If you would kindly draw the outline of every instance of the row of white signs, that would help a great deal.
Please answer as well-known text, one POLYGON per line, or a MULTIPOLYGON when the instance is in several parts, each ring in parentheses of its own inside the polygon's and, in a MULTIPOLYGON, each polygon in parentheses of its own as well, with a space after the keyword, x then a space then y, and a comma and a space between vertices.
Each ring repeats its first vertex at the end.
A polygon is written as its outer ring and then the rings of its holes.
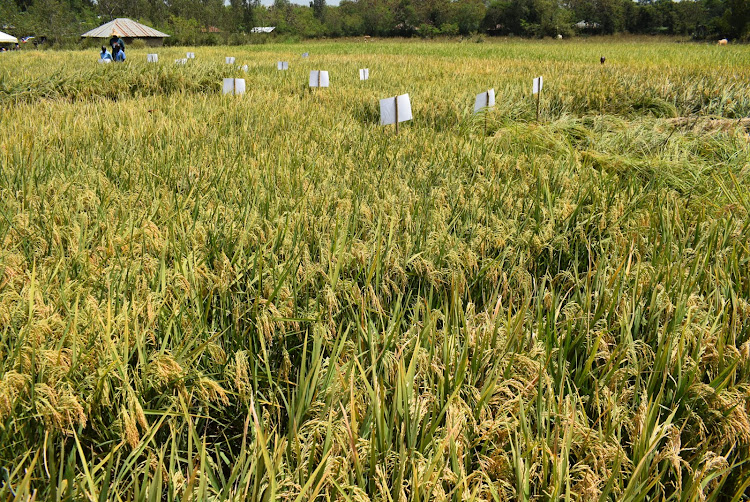
MULTIPOLYGON (((409 95, 406 94, 380 100, 380 125, 388 125, 403 122, 413 119, 409 95)), ((494 89, 489 89, 488 91, 481 93, 476 96, 474 107, 474 113, 495 106, 495 93, 494 89)), ((246 88, 245 79, 227 78, 223 82, 223 94, 230 94, 239 95, 245 93, 246 88)), ((310 87, 328 87, 328 72, 324 71, 312 71, 310 75, 310 87)))
MULTIPOLYGON (((320 71, 314 70, 310 72, 309 87, 329 87, 329 75, 327 71, 320 71)), ((474 107, 475 112, 484 107, 495 106, 494 88, 485 93, 477 95, 477 100, 474 107), (480 105, 480 101, 486 104, 480 105), (485 98, 480 97, 485 96, 485 98)), ((537 94, 543 89, 543 77, 533 78, 532 94, 537 94)), ((174 60, 176 64, 186 64, 188 59, 195 59, 195 53, 187 52, 187 58, 178 59, 174 60)), ((359 76, 360 80, 369 80, 369 68, 359 69, 359 76)), ((277 61, 277 70, 288 70, 290 64, 286 61, 277 61)), ((158 54, 147 54, 147 62, 158 62, 158 54)), ((236 58, 232 57, 226 57, 227 64, 234 64, 236 58)), ((249 68, 245 64, 242 68, 246 73, 249 68)), ((226 82, 233 79, 225 79, 225 93, 227 93, 226 88, 226 82)), ((243 81, 243 93, 244 91, 244 79, 243 81)))
MULTIPOLYGON (((313 70, 310 74, 310 87, 329 87, 328 71, 317 72, 313 70)), ((532 93, 537 94, 543 89, 543 77, 541 76, 533 79, 532 93)), ((178 64, 185 64, 188 59, 195 59, 195 52, 187 52, 187 58, 174 60, 178 64)), ((369 80, 369 68, 359 69, 360 80, 369 80)), ((286 61, 277 61, 277 70, 288 70, 290 64, 286 61)), ((147 61, 155 63, 158 62, 158 54, 147 54, 147 61)), ((494 90, 492 90, 492 95, 490 99, 489 91, 485 101, 489 103, 491 99, 492 103, 484 106, 494 106, 494 90)), ((225 57, 226 64, 235 64, 236 57, 225 57)), ((242 68, 246 73, 248 68, 245 64, 242 68)), ((303 53, 301 57, 308 57, 309 53, 303 53)), ((475 111, 477 111, 477 105, 475 102, 475 111)))
MULTIPOLYGON (((309 75, 309 87, 330 87, 329 71, 312 70, 309 75)), ((245 86, 244 79, 224 78, 224 94, 240 94, 244 93, 245 86), (232 81, 241 81, 242 91, 237 93, 236 88, 232 81)), ((360 80, 365 80, 369 79, 369 69, 360 69, 360 80)), ((493 95, 493 106, 494 104, 494 93, 493 95)), ((277 64, 281 65, 282 61, 277 64)))
MULTIPOLYGON (((186 54, 186 58, 178 59, 174 61, 177 62, 184 64, 188 59, 195 59, 195 53, 193 52, 187 52, 186 54)), ((154 53, 152 54, 147 54, 147 62, 152 63, 157 63, 158 61, 158 54, 154 53)))
MULTIPOLYGON (((369 71, 368 67, 363 69, 359 69, 359 76, 360 80, 369 80, 369 71)), ((328 72, 323 70, 321 77, 321 83, 320 87, 328 87, 328 72), (323 79, 325 79, 325 85, 321 84, 323 79)), ((289 69, 289 63, 286 61, 277 61, 277 70, 284 71, 289 69)), ((310 87, 317 87, 317 71, 312 71, 310 77, 310 87), (313 73, 315 73, 315 82, 313 82, 313 73)))
MULTIPOLYGON (((312 71, 310 78, 310 87, 328 87, 328 72, 326 71, 321 72, 321 77, 320 86, 318 83, 317 71, 312 71), (315 73, 315 81, 313 81, 313 73, 315 73)), ((277 61, 277 70, 285 71, 289 69, 289 61, 277 61)), ((187 53, 187 58, 176 59, 175 64, 186 64, 188 59, 195 59, 195 53, 187 53)), ((369 80, 369 68, 359 69, 360 80, 369 80)), ((158 63, 158 54, 147 54, 147 62, 154 63, 158 63)), ((226 57, 226 64, 235 64, 235 58, 233 57, 226 57)), ((242 68, 246 73, 248 68, 246 64, 245 65, 242 68)), ((302 57, 306 57, 306 52, 302 57)))
MULTIPOLYGON (((245 85, 245 79, 233 78, 225 78, 223 81, 223 93, 226 94, 236 94, 234 95, 244 94, 246 86, 245 85)), ((309 81, 309 87, 329 87, 329 76, 327 71, 319 71, 315 70, 310 72, 309 81)))
MULTIPOLYGON (((152 54, 147 54, 147 62, 152 63, 158 63, 158 54, 154 53, 152 54)), ((186 52, 186 58, 178 59, 174 60, 177 62, 181 62, 187 59, 195 59, 195 52, 186 52)), ((236 58, 234 57, 225 57, 225 64, 235 64, 236 58)), ((288 69, 288 62, 280 62, 277 64, 281 65, 283 63, 284 67, 279 66, 279 70, 284 70, 288 69)), ((303 53, 302 56, 304 58, 309 57, 309 53, 303 53)))
MULTIPOLYGON (((228 64, 235 64, 236 57, 225 57, 225 63, 228 64)), ((280 70, 284 70, 288 69, 288 62, 282 62, 278 62, 278 65, 281 65, 283 63, 284 67, 279 66, 278 68, 280 70)), ((305 58, 309 57, 309 53, 306 52, 301 55, 301 57, 305 58)))

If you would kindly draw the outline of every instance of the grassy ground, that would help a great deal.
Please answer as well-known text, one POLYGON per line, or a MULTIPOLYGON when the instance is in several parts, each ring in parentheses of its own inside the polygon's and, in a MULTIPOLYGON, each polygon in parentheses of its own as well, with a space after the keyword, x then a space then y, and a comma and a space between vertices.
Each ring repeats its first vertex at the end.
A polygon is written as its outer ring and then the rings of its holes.
POLYGON ((746 117, 750 111, 750 48, 623 42, 566 41, 489 43, 323 42, 300 45, 196 48, 196 61, 174 66, 184 49, 159 49, 160 64, 147 65, 146 50, 128 50, 128 64, 98 66, 96 52, 0 54, 0 495, 3 499, 230 500, 741 500, 750 480, 750 150, 746 117), (395 130, 378 126, 378 99, 409 92, 415 119, 395 130), (497 107, 484 118, 471 116, 474 95, 491 87, 497 91, 497 107), (220 95, 222 77, 246 77, 249 91, 240 98, 220 95), (311 92, 305 87, 309 69, 329 70, 332 88, 311 92), (545 76, 539 123, 530 91, 532 76, 545 76), (227 55, 250 67, 246 73, 222 63, 227 55), (361 67, 370 67, 371 81, 358 81, 361 67), (289 60, 289 72, 276 72, 277 60, 289 60))

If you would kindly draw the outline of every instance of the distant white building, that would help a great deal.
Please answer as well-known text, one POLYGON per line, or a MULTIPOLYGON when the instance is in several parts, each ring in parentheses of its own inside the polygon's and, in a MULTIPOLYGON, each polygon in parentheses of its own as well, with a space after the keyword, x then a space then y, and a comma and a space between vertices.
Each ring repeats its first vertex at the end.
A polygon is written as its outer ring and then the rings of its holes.
POLYGON ((251 29, 251 33, 270 33, 275 30, 275 26, 271 27, 254 27, 251 29))
POLYGON ((575 27, 581 30, 588 29, 596 29, 600 28, 600 24, 595 22, 588 22, 584 20, 580 21, 574 25, 575 27))

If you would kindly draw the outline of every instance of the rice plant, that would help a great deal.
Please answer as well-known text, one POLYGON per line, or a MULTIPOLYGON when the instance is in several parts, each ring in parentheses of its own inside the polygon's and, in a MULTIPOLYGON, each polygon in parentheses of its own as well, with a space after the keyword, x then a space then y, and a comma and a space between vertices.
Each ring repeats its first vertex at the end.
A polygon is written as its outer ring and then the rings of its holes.
POLYGON ((482 43, 338 42, 195 49, 196 61, 170 65, 188 49, 160 49, 160 64, 146 64, 146 51, 130 50, 125 65, 97 65, 96 54, 73 52, 7 54, 0 63, 0 498, 22 500, 333 500, 348 501, 653 500, 744 500, 750 483, 750 149, 748 135, 750 52, 746 47, 564 41, 482 43), (409 92, 415 118, 396 131, 378 126, 377 99, 409 92), (497 91, 497 106, 484 117, 471 115, 474 94, 491 87, 497 91), (332 87, 312 92, 305 86, 310 69, 329 70, 332 87), (221 96, 221 78, 246 78, 245 96, 221 96), (540 121, 536 123, 530 78, 544 74, 540 121), (357 69, 370 67, 370 81, 359 82, 357 69), (275 71, 277 60, 291 61, 288 73, 275 71), (238 66, 223 64, 225 55, 236 55, 238 66))

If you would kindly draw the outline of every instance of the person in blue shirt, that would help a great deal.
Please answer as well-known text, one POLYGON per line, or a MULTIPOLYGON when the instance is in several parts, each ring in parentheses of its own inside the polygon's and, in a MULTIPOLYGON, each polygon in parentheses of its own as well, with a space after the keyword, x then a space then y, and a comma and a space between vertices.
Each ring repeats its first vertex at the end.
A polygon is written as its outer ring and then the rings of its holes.
POLYGON ((113 53, 113 57, 115 62, 124 62, 126 58, 124 50, 116 43, 114 46, 113 53))
POLYGON ((112 56, 110 54, 107 50, 105 46, 102 46, 101 48, 102 50, 100 56, 100 60, 107 60, 111 61, 112 60, 112 56))
POLYGON ((124 42, 120 37, 117 31, 113 31, 112 36, 109 42, 110 46, 111 48, 112 46, 112 53, 114 56, 115 50, 115 45, 119 45, 119 46, 124 53, 125 49, 125 45, 124 42))

